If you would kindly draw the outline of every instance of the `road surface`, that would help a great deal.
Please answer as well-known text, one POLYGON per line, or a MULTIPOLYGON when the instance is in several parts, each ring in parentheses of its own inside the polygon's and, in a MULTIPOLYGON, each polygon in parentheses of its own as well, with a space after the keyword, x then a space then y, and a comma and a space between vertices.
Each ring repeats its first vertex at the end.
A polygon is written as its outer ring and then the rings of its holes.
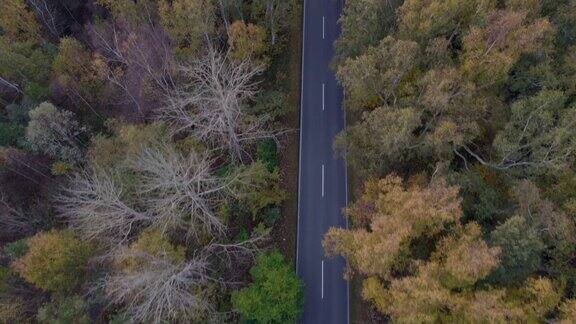
POLYGON ((321 244, 322 238, 330 227, 346 227, 346 222, 341 209, 346 206, 347 197, 345 161, 335 157, 332 148, 333 138, 345 127, 345 116, 342 106, 342 92, 330 67, 334 52, 333 45, 340 32, 337 22, 342 8, 342 0, 304 0, 303 45, 300 142, 299 199, 297 257, 297 271, 305 285, 304 296, 305 302, 300 322, 306 324, 329 324, 348 323, 348 284, 343 278, 345 262, 342 258, 332 259, 325 258, 321 244))

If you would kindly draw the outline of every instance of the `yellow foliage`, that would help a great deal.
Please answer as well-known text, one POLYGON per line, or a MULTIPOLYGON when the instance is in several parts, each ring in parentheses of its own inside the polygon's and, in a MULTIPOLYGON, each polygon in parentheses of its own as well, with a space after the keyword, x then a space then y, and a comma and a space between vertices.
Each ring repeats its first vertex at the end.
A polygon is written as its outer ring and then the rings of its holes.
POLYGON ((454 295, 437 281, 434 274, 437 270, 438 264, 434 263, 430 263, 425 266, 420 266, 417 276, 411 276, 392 281, 388 289, 384 290, 382 294, 373 298, 379 310, 385 314, 389 314, 395 322, 404 323, 430 323, 439 321, 445 310, 453 308, 461 302, 459 296, 454 295))
POLYGON ((575 323, 576 321, 576 299, 569 299, 564 302, 560 307, 560 319, 561 319, 560 323, 563 324, 575 323))
POLYGON ((547 18, 539 19, 533 22, 528 22, 526 12, 502 11, 496 11, 489 16, 486 26, 480 27, 472 27, 469 32, 464 38, 464 50, 462 66, 463 71, 481 86, 496 84, 505 80, 510 70, 522 54, 530 53, 540 50, 545 50, 552 39, 553 28, 547 18))
POLYGON ((25 280, 39 288, 48 291, 67 293, 75 289, 83 280, 85 272, 85 267, 92 250, 91 246, 87 243, 76 239, 72 233, 66 230, 62 231, 53 230, 48 232, 41 232, 28 239, 27 243, 28 247, 28 251, 24 256, 13 263, 14 268, 25 280))
POLYGON ((402 179, 396 176, 389 176, 381 180, 373 180, 366 183, 363 196, 346 211, 352 220, 358 220, 362 223, 369 223, 369 229, 361 228, 354 230, 330 229, 323 242, 327 255, 341 254, 346 257, 353 268, 363 274, 370 275, 378 275, 384 278, 388 278, 392 270, 403 265, 403 256, 413 240, 423 236, 431 237, 441 232, 447 224, 457 222, 461 216, 460 200, 457 187, 448 187, 444 180, 440 180, 424 188, 417 187, 405 188, 402 183, 402 179))
POLYGON ((457 236, 451 236, 440 242, 436 257, 443 262, 441 277, 442 284, 449 288, 464 288, 472 286, 478 281, 489 275, 491 271, 497 267, 499 263, 500 248, 496 247, 490 248, 482 238, 482 234, 480 226, 474 222, 466 225, 462 233, 457 236))
POLYGON ((152 147, 166 138, 167 132, 165 124, 161 123, 155 123, 147 125, 134 125, 124 124, 118 121, 113 121, 108 126, 113 131, 114 135, 110 137, 98 136, 94 137, 88 152, 89 159, 92 165, 101 168, 112 168, 120 164, 128 162, 140 153, 144 147, 152 147))
POLYGON ((331 229, 325 237, 323 244, 328 255, 343 255, 351 267, 367 277, 363 283, 362 296, 384 314, 389 315, 393 322, 404 323, 510 323, 540 322, 559 303, 561 296, 550 279, 528 279, 524 288, 495 289, 479 285, 499 264, 500 247, 491 247, 483 240, 480 226, 474 222, 464 225, 460 223, 461 212, 458 188, 447 186, 444 180, 439 179, 426 186, 421 184, 406 187, 398 176, 389 176, 383 179, 366 181, 363 195, 347 211, 352 220, 357 220, 360 228, 352 230, 331 229), (428 244, 435 240, 435 251, 429 256, 417 258, 422 241, 428 244))
POLYGON ((405 0, 397 12, 399 29, 400 34, 412 39, 421 39, 434 38, 438 36, 444 36, 448 38, 452 33, 465 28, 472 23, 479 20, 481 21, 490 11, 496 8, 498 0, 453 0, 449 1, 427 0, 405 0))
POLYGON ((250 23, 247 24, 242 21, 236 21, 229 27, 229 37, 228 41, 231 51, 231 58, 238 60, 242 60, 250 58, 256 60, 262 60, 264 55, 267 50, 266 32, 264 28, 250 23))
POLYGON ((24 314, 26 313, 26 302, 20 298, 10 298, 10 300, 3 300, 0 304, 0 323, 28 323, 29 321, 24 314))
POLYGON ((0 0, 0 28, 8 39, 14 42, 36 42, 39 38, 40 28, 33 13, 26 7, 26 0, 0 0))
POLYGON ((73 167, 69 164, 65 162, 59 161, 55 162, 51 165, 51 173, 56 176, 64 175, 68 173, 72 168, 73 167))
POLYGON ((185 260, 186 250, 184 246, 178 246, 171 243, 160 230, 146 230, 140 234, 136 241, 130 245, 124 257, 117 260, 117 266, 127 273, 132 273, 138 271, 142 266, 146 266, 146 261, 147 257, 154 257, 165 258, 177 265, 185 260))

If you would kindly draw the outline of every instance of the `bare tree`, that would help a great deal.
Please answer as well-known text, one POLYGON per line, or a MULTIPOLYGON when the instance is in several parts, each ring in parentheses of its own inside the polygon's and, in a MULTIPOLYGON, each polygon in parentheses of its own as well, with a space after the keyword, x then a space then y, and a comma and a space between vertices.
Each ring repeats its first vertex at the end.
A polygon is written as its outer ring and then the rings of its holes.
POLYGON ((38 225, 42 220, 37 218, 38 214, 36 213, 25 212, 10 205, 5 198, 4 193, 0 193, 0 235, 3 237, 13 236, 15 232, 22 235, 31 235, 38 227, 38 225))
POLYGON ((142 148, 141 152, 131 164, 131 169, 123 172, 134 172, 138 185, 132 196, 127 197, 121 184, 111 175, 99 170, 85 170, 72 177, 67 185, 56 198, 61 215, 69 221, 71 227, 88 239, 104 241, 113 244, 125 243, 136 230, 143 226, 153 226, 163 231, 185 231, 188 237, 201 237, 222 235, 225 231, 225 227, 217 211, 227 199, 234 195, 246 180, 240 173, 219 177, 211 174, 213 161, 205 155, 200 155, 193 152, 187 155, 180 154, 172 145, 158 144, 153 148, 142 148), (126 203, 128 197, 143 212, 126 203))
MULTIPOLYGON (((223 288, 237 286, 241 283, 235 280, 239 272, 238 267, 252 262, 254 257, 259 250, 258 246, 266 237, 258 236, 242 242, 229 244, 219 243, 211 243, 196 248, 191 258, 182 262, 176 262, 168 257, 166 253, 159 253, 155 255, 131 249, 118 250, 114 256, 115 265, 129 264, 138 266, 126 268, 116 266, 113 272, 102 281, 99 288, 103 288, 110 303, 118 305, 125 305, 126 311, 131 315, 133 322, 160 323, 173 320, 199 322, 218 321, 219 315, 212 304, 214 295, 223 288)), ((215 241, 223 239, 223 235, 214 238, 215 241)))
POLYGON ((248 115, 244 110, 244 106, 248 100, 252 99, 257 92, 257 83, 253 79, 262 72, 262 66, 253 65, 249 60, 239 61, 229 60, 227 56, 211 48, 204 57, 190 66, 181 66, 180 71, 187 81, 183 86, 169 95, 168 103, 161 111, 162 118, 174 125, 176 132, 184 131, 190 132, 199 140, 208 142, 219 148, 227 148, 233 160, 242 160, 245 153, 242 143, 272 136, 265 128, 267 120, 265 116, 257 117, 248 115))
POLYGON ((125 305, 126 311, 130 314, 132 322, 141 323, 161 323, 168 320, 199 320, 206 314, 214 311, 209 301, 207 285, 212 281, 209 275, 209 263, 201 256, 182 263, 176 264, 168 258, 163 256, 153 256, 146 253, 132 253, 124 251, 116 256, 115 262, 121 262, 135 259, 142 265, 133 271, 127 271, 119 269, 106 277, 102 283, 107 297, 112 304, 125 305))
POLYGON ((56 196, 57 208, 63 217, 67 219, 71 228, 79 232, 84 239, 96 240, 113 245, 122 243, 128 240, 133 231, 143 224, 149 223, 150 217, 145 213, 137 211, 123 202, 123 188, 117 185, 110 175, 95 170, 91 171, 82 171, 71 178, 69 184, 61 193, 56 196))
POLYGON ((159 144, 158 148, 150 148, 144 149, 141 155, 134 162, 134 167, 138 174, 140 180, 139 195, 143 203, 154 216, 152 223, 163 230, 171 229, 183 229, 193 236, 216 232, 223 233, 224 225, 214 210, 226 199, 232 179, 225 179, 213 176, 211 172, 212 161, 204 155, 200 155, 194 152, 185 156, 175 150, 172 146, 159 144))

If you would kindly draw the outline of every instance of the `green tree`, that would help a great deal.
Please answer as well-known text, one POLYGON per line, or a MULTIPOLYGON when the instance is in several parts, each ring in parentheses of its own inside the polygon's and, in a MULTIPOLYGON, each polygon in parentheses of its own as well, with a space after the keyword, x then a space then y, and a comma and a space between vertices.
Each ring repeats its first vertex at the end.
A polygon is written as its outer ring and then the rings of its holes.
POLYGON ((459 147, 475 139, 481 132, 480 123, 484 120, 487 104, 487 99, 476 95, 478 91, 477 87, 471 82, 466 80, 464 76, 455 68, 430 69, 420 80, 419 87, 418 106, 422 112, 423 118, 423 129, 422 134, 424 143, 437 155, 445 158, 451 157, 454 147, 459 147))
POLYGON ((490 230, 503 221, 511 207, 509 206, 510 196, 509 192, 510 188, 503 173, 485 166, 479 165, 475 165, 469 170, 455 175, 453 180, 460 188, 462 199, 462 205, 465 221, 474 221, 481 225, 485 230, 490 230))
POLYGON ((0 36, 0 84, 16 90, 21 93, 26 94, 32 99, 39 100, 45 99, 47 95, 47 88, 50 77, 50 69, 53 56, 49 46, 40 46, 31 42, 13 42, 6 38, 0 36))
POLYGON ((6 244, 3 249, 3 251, 11 260, 15 260, 18 259, 22 257, 27 253, 28 249, 28 244, 26 239, 20 239, 20 240, 6 244))
POLYGON ((278 252, 273 252, 258 256, 255 266, 250 271, 252 278, 252 284, 232 294, 232 302, 233 306, 241 315, 243 319, 260 323, 286 323, 295 322, 299 316, 302 302, 302 284, 290 265, 285 262, 283 256, 278 252))
POLYGON ((576 273, 573 268, 569 265, 576 251, 576 225, 573 218, 557 208, 552 202, 542 197, 539 188, 532 182, 528 180, 522 180, 512 190, 514 199, 516 203, 516 213, 520 216, 525 218, 528 224, 538 232, 539 236, 546 247, 541 258, 547 262, 541 267, 553 276, 568 277, 576 280, 576 273))
POLYGON ((19 145, 24 137, 24 127, 20 125, 8 123, 0 123, 0 146, 19 146, 19 145))
POLYGON ((417 40, 424 44, 429 40, 440 36, 448 38, 454 37, 466 29, 472 24, 484 22, 491 11, 495 9, 498 1, 494 0, 455 0, 451 1, 437 0, 406 0, 398 10, 398 25, 400 35, 407 38, 417 40))
POLYGON ((292 25, 294 15, 298 13, 299 3, 294 0, 253 0, 251 2, 250 11, 252 19, 259 25, 265 27, 270 38, 270 45, 273 46, 277 43, 279 33, 285 32, 292 25))
POLYGON ((199 50, 203 40, 214 32, 215 28, 215 10, 213 2, 208 0, 177 0, 173 1, 159 0, 159 11, 161 23, 168 32, 173 40, 176 53, 183 58, 195 53, 199 50))
POLYGON ((275 121, 290 112, 292 107, 287 103, 287 97, 285 93, 279 90, 269 90, 267 91, 263 91, 254 99, 255 103, 251 106, 247 108, 251 114, 258 115, 264 115, 271 119, 275 121))
POLYGON ((416 142, 413 132, 420 124, 420 114, 415 110, 410 108, 396 109, 392 107, 383 106, 363 114, 361 122, 348 128, 336 138, 334 145, 336 151, 346 155, 348 164, 356 170, 361 176, 378 175, 391 166, 405 161, 409 156, 416 142))
POLYGON ((343 59, 356 56, 363 52, 367 47, 377 45, 380 40, 385 36, 387 32, 392 30, 395 25, 395 20, 394 9, 403 1, 356 0, 358 1, 346 1, 343 14, 341 18, 342 33, 336 43, 337 59, 343 59))
POLYGON ((67 90, 69 96, 75 99, 80 103, 86 105, 96 104, 101 99, 101 94, 104 84, 103 68, 99 68, 98 62, 103 63, 97 60, 93 60, 90 53, 85 49, 82 44, 75 39, 70 37, 61 38, 58 48, 58 53, 53 62, 52 67, 54 78, 59 84, 67 90))
POLYGON ((257 148, 256 156, 258 160, 265 164, 269 172, 272 172, 279 167, 278 154, 278 150, 277 145, 275 141, 271 139, 266 139, 268 140, 263 140, 258 143, 257 148))
POLYGON ((286 193, 280 186, 280 174, 277 168, 271 171, 267 167, 262 161, 257 161, 248 166, 242 167, 237 171, 244 180, 240 181, 235 189, 243 204, 245 204, 252 215, 253 219, 257 219, 261 211, 265 208, 270 206, 279 205, 285 199, 286 193))
POLYGON ((545 246, 539 236, 537 230, 529 225, 523 217, 518 216, 514 216, 496 228, 491 234, 491 238, 492 244, 499 246, 502 250, 501 264, 491 275, 491 280, 501 283, 517 283, 523 281, 540 267, 540 258, 545 246))
POLYGON ((107 8, 111 11, 114 18, 119 20, 123 20, 133 24, 149 23, 151 18, 157 17, 158 10, 157 9, 157 0, 141 0, 137 1, 129 0, 95 0, 96 3, 107 8))
POLYGON ((67 294, 76 289, 79 285, 83 283, 88 259, 91 255, 93 249, 90 245, 75 238, 71 232, 65 230, 61 231, 52 230, 48 232, 41 232, 32 237, 28 241, 28 251, 24 256, 13 263, 14 268, 25 280, 39 288, 47 291, 67 294))
POLYGON ((506 79, 508 74, 521 55, 538 52, 545 52, 550 50, 554 28, 546 18, 542 18, 533 22, 527 19, 527 12, 501 11, 494 11, 487 19, 485 26, 481 27, 473 26, 464 38, 464 52, 462 56, 462 71, 479 85, 484 87, 491 86, 500 86, 506 79))
POLYGON ((543 91, 535 96, 516 101, 511 107, 511 115, 510 119, 503 129, 495 137, 494 146, 501 160, 500 167, 509 168, 520 168, 532 173, 541 173, 551 169, 561 169, 573 161, 576 144, 575 130, 576 120, 576 107, 565 108, 567 99, 565 94, 559 91, 543 91))
POLYGON ((46 324, 87 324, 92 322, 86 312, 87 309, 84 301, 82 297, 74 295, 75 296, 66 297, 61 300, 54 300, 50 303, 43 306, 38 310, 37 319, 39 323, 46 324))
POLYGON ((404 86, 411 83, 411 73, 417 66, 417 61, 419 57, 419 48, 417 43, 410 41, 398 40, 392 37, 386 37, 377 46, 369 47, 361 56, 346 59, 337 69, 337 77, 345 89, 347 108, 353 111, 358 111, 366 107, 371 108, 387 104, 392 105, 400 99, 405 91, 404 86))

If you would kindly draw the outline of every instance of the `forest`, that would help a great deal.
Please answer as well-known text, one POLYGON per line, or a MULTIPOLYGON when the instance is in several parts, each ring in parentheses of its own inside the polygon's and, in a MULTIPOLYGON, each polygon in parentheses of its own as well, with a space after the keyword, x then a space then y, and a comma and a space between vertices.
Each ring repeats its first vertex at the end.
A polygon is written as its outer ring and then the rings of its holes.
POLYGON ((294 0, 0 0, 0 322, 5 323, 288 323, 297 320, 302 302, 302 285, 291 265, 293 254, 283 233, 286 216, 284 204, 293 195, 284 178, 291 175, 281 162, 281 151, 294 130, 290 117, 297 110, 290 98, 290 42, 294 30, 299 31, 300 3, 294 0))
POLYGON ((349 164, 352 200, 346 214, 351 224, 351 229, 331 229, 322 242, 327 254, 344 256, 348 262, 347 277, 359 286, 350 298, 364 301, 354 313, 358 322, 441 323, 574 323, 576 317, 576 0, 356 0, 346 2, 341 22, 342 33, 337 43, 334 65, 339 81, 344 88, 348 127, 333 144, 337 153, 345 155, 349 164))

